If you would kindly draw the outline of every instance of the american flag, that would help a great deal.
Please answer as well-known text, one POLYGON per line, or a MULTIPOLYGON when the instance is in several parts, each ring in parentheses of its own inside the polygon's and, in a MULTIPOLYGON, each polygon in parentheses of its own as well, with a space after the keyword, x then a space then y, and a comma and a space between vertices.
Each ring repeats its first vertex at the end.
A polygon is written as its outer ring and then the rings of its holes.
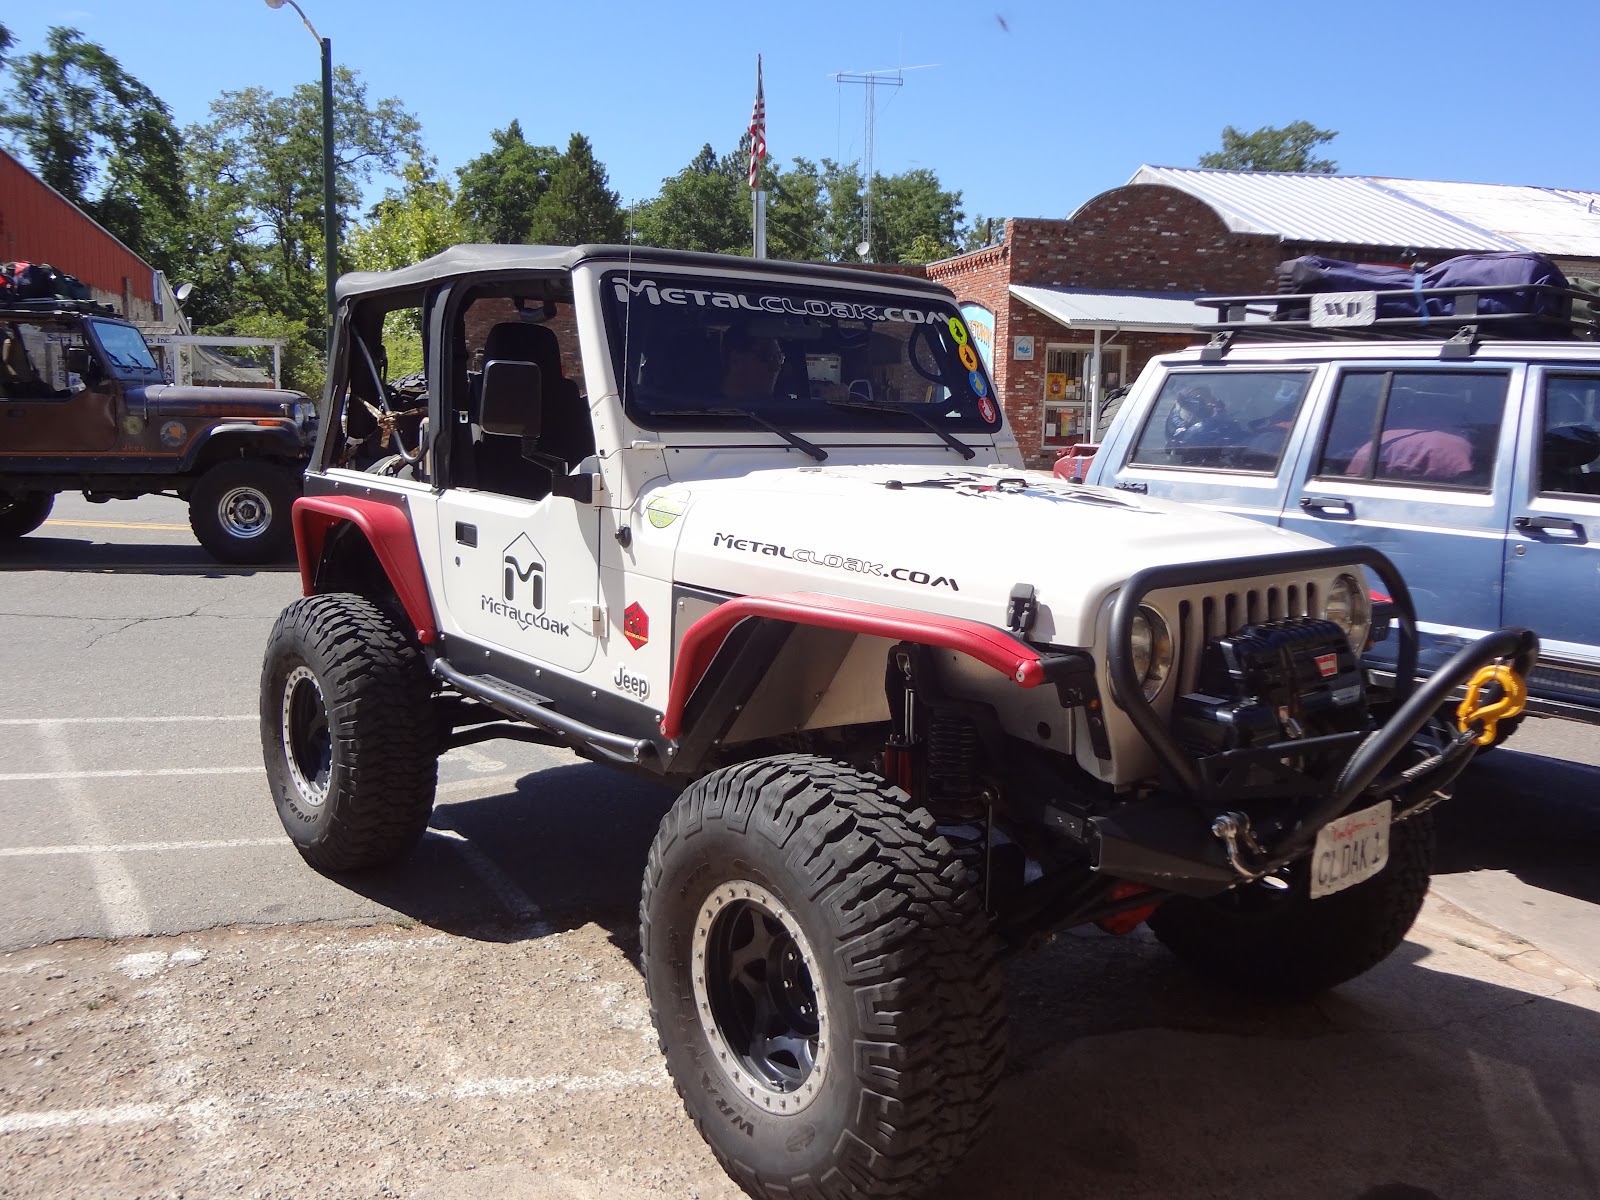
POLYGON ((751 140, 749 161, 748 180, 750 189, 756 189, 758 185, 760 164, 768 155, 765 131, 765 109, 762 82, 761 59, 758 54, 758 76, 757 89, 751 115, 749 131, 751 140))

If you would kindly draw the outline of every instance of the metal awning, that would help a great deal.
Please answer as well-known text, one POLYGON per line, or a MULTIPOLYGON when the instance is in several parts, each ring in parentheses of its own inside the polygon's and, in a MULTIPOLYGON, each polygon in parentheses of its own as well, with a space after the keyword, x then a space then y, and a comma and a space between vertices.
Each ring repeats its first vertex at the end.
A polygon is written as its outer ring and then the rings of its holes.
POLYGON ((1215 310, 1201 307, 1193 302, 1200 293, 1109 291, 1010 285, 1012 295, 1068 328, 1090 330, 1120 330, 1163 333, 1192 333, 1196 325, 1216 321, 1215 310))

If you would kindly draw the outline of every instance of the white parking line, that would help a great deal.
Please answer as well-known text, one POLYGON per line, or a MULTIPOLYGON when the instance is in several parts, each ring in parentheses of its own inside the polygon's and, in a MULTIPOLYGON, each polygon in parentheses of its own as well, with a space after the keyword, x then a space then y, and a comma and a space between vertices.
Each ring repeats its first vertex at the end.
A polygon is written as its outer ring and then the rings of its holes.
MULTIPOLYGON (((150 933, 150 917, 131 874, 117 854, 97 853, 88 855, 89 866, 94 879, 97 897, 106 916, 108 937, 116 937, 150 933)), ((72 770, 74 759, 64 731, 60 726, 40 726, 39 735, 55 765, 62 769, 46 776, 55 780, 66 800, 71 819, 90 844, 109 844, 109 830, 80 781, 96 776, 72 770)))
MULTIPOLYGON (((142 769, 117 769, 70 771, 0 773, 0 782, 63 781, 114 778, 201 776, 218 775, 263 774, 265 767, 258 765, 245 766, 142 769)), ((41 736, 51 727, 41 728, 41 736)))
POLYGON ((427 830, 428 834, 450 841, 455 844, 474 872, 515 918, 530 919, 539 913, 539 907, 481 848, 454 829, 434 827, 427 830))
POLYGON ((55 845, 0 848, 0 857, 19 857, 94 854, 121 854, 156 851, 189 851, 279 846, 289 847, 291 843, 283 836, 274 837, 215 840, 177 841, 88 845, 55 845))
POLYGON ((213 716, 208 715, 172 716, 139 715, 133 716, 65 717, 37 718, 0 718, 0 726, 19 726, 59 724, 70 725, 98 724, 253 722, 260 720, 257 715, 239 715, 213 716))
POLYGON ((133 1104, 81 1109, 18 1113, 0 1117, 0 1135, 54 1129, 73 1129, 131 1123, 151 1125, 187 1119, 212 1125, 257 1120, 264 1116, 342 1109, 353 1110, 380 1108, 398 1103, 429 1104, 440 1102, 527 1096, 548 1092, 589 1093, 664 1086, 667 1077, 663 1066, 629 1072, 611 1071, 592 1076, 568 1075, 542 1077, 469 1079, 433 1092, 401 1086, 382 1088, 331 1088, 264 1095, 241 1106, 235 1099, 222 1096, 203 1097, 180 1104, 133 1104))

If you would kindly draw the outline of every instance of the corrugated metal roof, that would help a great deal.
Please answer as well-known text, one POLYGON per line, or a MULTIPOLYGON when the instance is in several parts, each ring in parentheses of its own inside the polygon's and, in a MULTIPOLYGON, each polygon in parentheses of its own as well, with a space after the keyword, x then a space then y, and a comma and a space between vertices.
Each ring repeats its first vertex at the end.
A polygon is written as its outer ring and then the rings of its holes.
MULTIPOLYGON (((1141 165, 1129 183, 1163 184, 1188 192, 1214 208, 1234 231, 1276 235, 1291 241, 1487 251, 1528 249, 1509 232, 1482 226, 1463 213, 1405 194, 1394 186, 1405 181, 1359 176, 1230 171, 1141 165)), ((1545 252, 1583 254, 1587 251, 1562 249, 1545 252)))
POLYGON ((1600 212, 1590 211, 1589 205, 1600 199, 1592 193, 1569 193, 1538 187, 1392 179, 1380 179, 1384 186, 1516 242, 1521 248, 1545 254, 1600 257, 1600 212))
POLYGON ((1198 306, 1194 302, 1197 293, 1144 292, 1126 291, 1108 292, 1018 285, 1010 285, 1011 294, 1066 326, 1076 328, 1124 328, 1160 331, 1188 332, 1195 324, 1216 321, 1215 310, 1198 306))

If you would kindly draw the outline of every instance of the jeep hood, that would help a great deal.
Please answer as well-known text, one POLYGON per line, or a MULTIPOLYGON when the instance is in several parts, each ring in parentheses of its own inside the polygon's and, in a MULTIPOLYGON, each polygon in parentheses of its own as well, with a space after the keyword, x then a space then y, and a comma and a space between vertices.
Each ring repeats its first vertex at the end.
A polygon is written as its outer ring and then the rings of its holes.
POLYGON ((1150 566, 1272 554, 1323 545, 1313 539, 1246 519, 1120 491, 1068 484, 1036 471, 898 466, 795 468, 666 485, 641 495, 634 525, 642 550, 671 547, 672 578, 679 584, 741 595, 810 591, 1005 625, 1009 594, 1018 582, 1034 586, 1040 610, 1030 638, 1067 645, 1093 645, 1095 620, 1106 599, 1138 570, 1150 566))
POLYGON ((151 384, 127 388, 126 402, 134 406, 142 405, 164 414, 190 414, 221 418, 232 416, 246 417, 285 416, 284 406, 307 401, 306 397, 296 392, 261 388, 190 386, 167 384, 151 384))

